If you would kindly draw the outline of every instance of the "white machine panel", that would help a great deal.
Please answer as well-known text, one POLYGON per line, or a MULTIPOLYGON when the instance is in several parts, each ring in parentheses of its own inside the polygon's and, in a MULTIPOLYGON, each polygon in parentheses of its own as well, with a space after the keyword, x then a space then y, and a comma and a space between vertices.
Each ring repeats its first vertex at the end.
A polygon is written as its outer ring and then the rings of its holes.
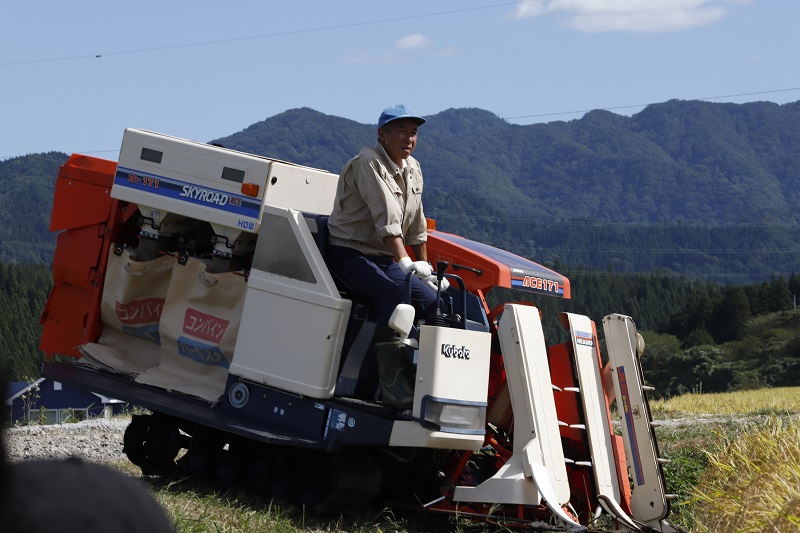
MULTIPOLYGON (((489 366, 491 347, 491 335, 485 332, 424 325, 420 329, 418 360, 414 394, 413 411, 415 419, 424 417, 425 403, 433 398, 448 404, 474 406, 476 414, 485 409, 487 401, 489 366)), ((483 426, 479 431, 455 432, 451 427, 438 431, 424 427, 416 421, 395 421, 389 445, 452 449, 479 450, 484 441, 483 426)))
POLYGON ((111 195, 115 198, 155 209, 254 233, 258 233, 264 204, 328 215, 331 211, 338 177, 328 172, 227 149, 207 144, 136 129, 127 129, 124 135, 115 179, 111 195), (253 197, 243 194, 242 184, 252 184, 258 187, 257 195, 253 197))
POLYGON ((442 399, 449 399, 485 405, 487 401, 488 381, 491 337, 488 333, 450 328, 423 326, 420 328, 419 355, 413 410, 414 416, 420 416, 423 400, 426 396, 442 399))
POLYGON ((635 324, 630 317, 619 314, 611 314, 603 317, 603 325, 611 368, 618 410, 622 419, 621 427, 629 471, 633 485, 630 507, 634 519, 651 525, 657 523, 669 514, 669 502, 666 496, 666 485, 659 457, 659 452, 652 422, 648 401, 644 391, 644 381, 637 351, 639 341, 635 324))
POLYGON ((263 227, 257 244, 249 277, 240 327, 234 354, 230 367, 230 374, 302 395, 322 399, 330 398, 334 391, 344 337, 351 306, 350 300, 341 298, 302 215, 297 211, 265 206, 263 227))
POLYGON ((513 455, 496 474, 475 487, 465 486, 456 487, 453 498, 458 501, 514 503, 524 505, 536 505, 543 503, 563 521, 569 531, 580 531, 585 529, 563 511, 562 506, 569 502, 571 495, 561 442, 546 348, 539 310, 535 307, 517 304, 506 304, 500 323, 499 334, 514 415, 514 432, 513 455))

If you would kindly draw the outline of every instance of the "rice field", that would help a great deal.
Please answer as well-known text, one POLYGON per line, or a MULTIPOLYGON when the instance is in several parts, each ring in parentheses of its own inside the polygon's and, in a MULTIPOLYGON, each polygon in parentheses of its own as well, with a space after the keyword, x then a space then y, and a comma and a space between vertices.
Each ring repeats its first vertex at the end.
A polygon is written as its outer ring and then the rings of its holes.
MULTIPOLYGON (((800 532, 800 388, 778 388, 718 394, 693 394, 650 402, 655 420, 672 420, 658 431, 661 452, 672 461, 665 468, 669 490, 680 497, 672 506, 671 522, 692 533, 800 532)), ((508 531, 451 517, 382 509, 365 509, 362 515, 352 518, 323 518, 307 515, 303 509, 236 491, 220 493, 213 488, 171 480, 149 479, 150 488, 175 524, 179 533, 219 532, 332 533, 350 532, 365 533, 467 532, 508 531)))
POLYGON ((691 394, 650 402, 654 418, 683 421, 683 423, 659 431, 662 454, 673 461, 666 468, 670 490, 682 496, 674 507, 676 522, 690 531, 699 533, 800 532, 800 388, 775 388, 715 394, 691 394))
POLYGON ((748 431, 741 435, 726 435, 717 453, 709 453, 709 464, 700 482, 693 492, 693 497, 698 503, 698 512, 694 531, 714 533, 757 532, 767 531, 784 532, 800 531, 800 425, 796 419, 791 422, 771 415, 763 428, 748 431))
POLYGON ((654 418, 673 418, 682 416, 723 415, 737 416, 741 415, 774 414, 783 414, 800 413, 800 387, 786 387, 784 388, 770 388, 722 393, 698 394, 688 394, 674 397, 664 400, 655 400, 650 402, 651 409, 655 414, 654 418))

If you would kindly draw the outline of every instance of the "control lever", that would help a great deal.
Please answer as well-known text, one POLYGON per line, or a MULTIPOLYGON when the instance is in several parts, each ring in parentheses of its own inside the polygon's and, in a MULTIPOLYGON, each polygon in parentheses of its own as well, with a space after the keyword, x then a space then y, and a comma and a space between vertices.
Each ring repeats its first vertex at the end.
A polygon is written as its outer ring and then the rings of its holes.
POLYGON ((437 265, 437 297, 441 291, 441 282, 444 276, 445 271, 450 264, 446 261, 442 260, 437 262, 436 267, 437 265))
MULTIPOLYGON (((446 325, 445 314, 443 308, 446 304, 444 299, 441 296, 441 283, 445 276, 446 269, 452 265, 455 269, 455 264, 451 265, 448 261, 441 260, 436 263, 437 291, 438 304, 430 316, 426 318, 426 322, 432 325, 446 325)), ((456 319, 462 329, 467 329, 466 319, 467 299, 466 300, 467 292, 463 279, 455 274, 447 274, 447 278, 459 284, 462 314, 455 313, 452 308, 453 305, 452 296, 448 295, 450 306, 449 310, 456 319)))
POLYGON ((464 265, 453 263, 452 267, 454 271, 462 270, 462 269, 470 271, 474 273, 478 276, 482 276, 483 275, 483 271, 484 270, 471 267, 464 265))
POLYGON ((436 277, 437 281, 436 283, 437 305, 431 316, 426 318, 426 322, 432 325, 442 326, 445 325, 445 316, 442 307, 444 303, 440 297, 441 293, 441 282, 444 276, 445 271, 450 264, 446 261, 438 261, 436 264, 436 277))

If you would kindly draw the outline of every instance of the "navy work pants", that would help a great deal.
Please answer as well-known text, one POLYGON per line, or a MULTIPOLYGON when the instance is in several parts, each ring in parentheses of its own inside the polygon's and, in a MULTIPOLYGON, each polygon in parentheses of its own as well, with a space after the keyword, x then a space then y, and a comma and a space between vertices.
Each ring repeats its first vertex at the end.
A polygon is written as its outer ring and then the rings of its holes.
MULTIPOLYGON (((338 246, 329 246, 326 253, 326 263, 333 274, 356 296, 378 311, 377 327, 386 326, 391 315, 397 305, 404 302, 406 297, 406 278, 399 266, 390 256, 367 256, 354 249, 338 246)), ((437 303, 436 292, 415 275, 410 277, 411 303, 415 308, 417 319, 423 318, 435 310, 437 303)))

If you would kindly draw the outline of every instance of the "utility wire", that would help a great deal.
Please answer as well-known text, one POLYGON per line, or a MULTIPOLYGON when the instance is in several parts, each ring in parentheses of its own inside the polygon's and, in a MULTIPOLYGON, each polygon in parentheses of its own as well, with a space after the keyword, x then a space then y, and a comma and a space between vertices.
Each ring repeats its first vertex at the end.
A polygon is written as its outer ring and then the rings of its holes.
MULTIPOLYGON (((642 104, 628 105, 571 111, 566 111, 516 116, 508 117, 504 117, 503 120, 516 120, 530 118, 537 118, 551 116, 587 113, 594 110, 604 110, 609 111, 625 109, 638 108, 645 107, 652 104, 642 104)), ((777 89, 753 92, 695 98, 687 99, 690 101, 698 101, 711 100, 768 94, 784 92, 796 91, 800 90, 800 87, 777 89)))
MULTIPOLYGON (((83 59, 100 58, 107 56, 124 55, 203 46, 309 33, 412 20, 512 6, 539 0, 518 0, 511 2, 505 2, 480 6, 397 17, 293 30, 255 35, 151 47, 71 56, 9 61, 0 63, 0 67, 29 64, 67 61, 83 59)), ((603 110, 610 111, 645 107, 652 104, 632 104, 619 106, 589 109, 532 114, 504 117, 503 120, 515 120, 587 113, 593 110, 603 110)), ((800 87, 732 94, 689 99, 691 100, 711 100, 795 91, 800 90, 800 87)), ((84 154, 97 153, 109 153, 117 150, 80 151, 84 154)), ((17 156, 0 156, 0 161, 10 159, 17 156)))
POLYGON ((493 222, 511 222, 521 224, 530 224, 542 227, 596 227, 629 229, 634 227, 652 229, 664 228, 669 229, 703 229, 726 228, 784 228, 798 226, 790 222, 783 223, 767 222, 741 222, 719 223, 698 223, 692 222, 688 223, 664 222, 617 222, 597 220, 541 220, 519 217, 458 214, 447 214, 443 213, 434 215, 430 217, 438 221, 457 219, 461 220, 493 222))
POLYGON ((333 25, 246 36, 161 46, 70 56, 23 60, 19 60, 0 63, 0 67, 28 64, 67 61, 82 59, 99 58, 109 56, 144 53, 149 52, 220 44, 277 37, 335 30, 420 19, 462 13, 500 8, 539 0, 518 0, 513 2, 508 2, 422 14, 333 25))
MULTIPOLYGON (((502 120, 508 121, 529 118, 536 118, 552 116, 586 113, 596 110, 602 110, 611 111, 615 110, 645 107, 656 103, 649 104, 636 104, 612 107, 607 107, 570 111, 565 111, 546 113, 503 117, 502 120)), ((700 101, 749 96, 753 96, 794 91, 800 91, 800 87, 778 89, 741 93, 688 99, 687 101, 700 101)), ((107 150, 74 151, 76 153, 87 154, 116 152, 120 149, 105 149, 107 150)), ((22 154, 18 156, 0 156, 1 161, 29 154, 22 154)), ((121 53, 132 53, 130 52, 118 52, 121 53)), ((0 64, 0 66, 9 64, 0 64)))

